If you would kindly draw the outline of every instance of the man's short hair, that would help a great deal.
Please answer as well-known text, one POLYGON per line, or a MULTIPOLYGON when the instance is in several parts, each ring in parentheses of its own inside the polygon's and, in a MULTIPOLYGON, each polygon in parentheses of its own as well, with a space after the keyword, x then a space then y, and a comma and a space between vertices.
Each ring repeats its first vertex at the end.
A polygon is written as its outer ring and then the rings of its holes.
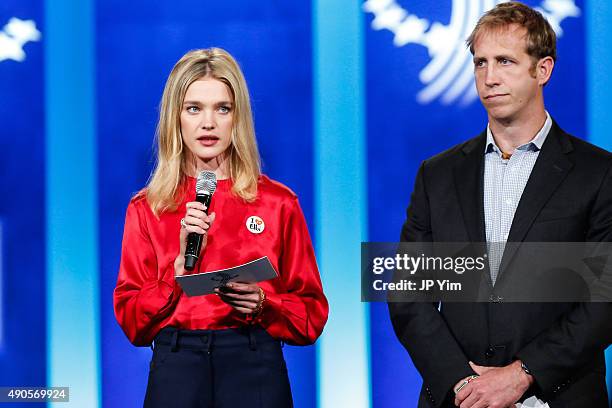
POLYGON ((474 53, 474 43, 478 35, 483 31, 502 29, 509 27, 511 25, 518 25, 526 30, 527 54, 537 61, 545 57, 550 56, 556 62, 556 35, 549 22, 545 19, 541 13, 520 2, 511 1, 499 4, 484 14, 479 20, 466 42, 472 54, 474 53))

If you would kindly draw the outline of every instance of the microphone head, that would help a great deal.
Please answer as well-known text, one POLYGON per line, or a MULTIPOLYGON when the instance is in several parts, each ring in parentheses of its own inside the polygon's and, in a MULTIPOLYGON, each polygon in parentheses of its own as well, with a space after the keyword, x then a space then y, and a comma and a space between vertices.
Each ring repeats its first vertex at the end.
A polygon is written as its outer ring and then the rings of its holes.
POLYGON ((217 185, 217 181, 215 173, 211 171, 203 171, 198 174, 196 185, 196 194, 204 194, 211 195, 215 192, 217 185))

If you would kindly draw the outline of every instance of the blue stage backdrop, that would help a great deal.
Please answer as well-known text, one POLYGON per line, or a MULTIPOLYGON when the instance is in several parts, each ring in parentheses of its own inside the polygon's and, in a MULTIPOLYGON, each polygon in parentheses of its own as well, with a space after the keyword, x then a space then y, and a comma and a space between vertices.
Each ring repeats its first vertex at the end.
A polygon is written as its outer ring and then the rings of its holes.
MULTIPOLYGON (((498 0, 353 0, 194 2, 162 2, 103 0, 4 0, 0 5, 0 147, 2 152, 0 194, 0 386, 71 386, 71 401, 66 407, 110 408, 142 405, 151 350, 131 346, 115 321, 111 299, 118 269, 125 209, 132 195, 145 185, 154 164, 153 138, 163 84, 175 61, 189 49, 217 46, 228 49, 239 60, 251 90, 257 135, 265 172, 292 188, 299 195, 315 244, 331 309, 329 326, 316 347, 284 347, 297 408, 415 407, 422 380, 392 332, 386 305, 359 303, 359 245, 361 241, 397 241, 419 162, 484 130, 487 117, 474 92, 471 58, 463 43, 478 17, 498 0)), ((607 0, 527 0, 547 15, 559 34, 557 64, 544 96, 548 110, 564 129, 608 149, 612 148, 610 104, 612 8, 607 0)))
POLYGON ((0 386, 23 385, 44 385, 46 381, 46 322, 45 263, 46 256, 45 233, 45 102, 44 57, 40 33, 43 29, 43 5, 37 0, 7 0, 0 3, 0 124, 0 151, 2 155, 0 162, 0 380, 0 386))

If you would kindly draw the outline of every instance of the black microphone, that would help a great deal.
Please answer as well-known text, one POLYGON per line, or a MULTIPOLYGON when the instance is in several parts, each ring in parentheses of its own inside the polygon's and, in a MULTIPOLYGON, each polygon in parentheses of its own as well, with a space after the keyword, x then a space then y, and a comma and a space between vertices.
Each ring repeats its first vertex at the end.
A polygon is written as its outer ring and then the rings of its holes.
MULTIPOLYGON (((215 173, 210 171, 201 171, 197 178, 196 187, 196 201, 203 203, 206 207, 205 213, 208 214, 208 211, 213 193, 216 191, 217 183, 215 173)), ((185 253, 185 263, 184 268, 190 271, 194 269, 200 253, 203 235, 192 232, 188 235, 185 253)))

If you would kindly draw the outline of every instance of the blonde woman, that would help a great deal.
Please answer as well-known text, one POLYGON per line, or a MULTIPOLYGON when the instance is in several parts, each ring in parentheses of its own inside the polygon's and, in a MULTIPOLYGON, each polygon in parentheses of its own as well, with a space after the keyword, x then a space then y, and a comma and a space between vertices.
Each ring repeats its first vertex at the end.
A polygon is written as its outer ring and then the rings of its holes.
POLYGON ((135 346, 154 345, 144 407, 292 407, 291 392, 280 342, 298 345, 312 344, 322 332, 328 312, 309 234, 296 195, 285 186, 261 174, 248 91, 242 72, 233 57, 223 49, 211 48, 188 52, 176 63, 167 81, 162 97, 157 134, 158 160, 149 184, 132 199, 127 209, 119 274, 114 296, 115 315, 126 335, 135 346), (224 290, 211 295, 190 297, 184 296, 174 277, 185 274, 185 249, 188 233, 203 234, 202 249, 194 273, 229 268, 267 255, 279 274, 278 278, 258 283, 232 283, 224 290), (214 171, 218 182, 207 216, 205 205, 195 201, 195 177, 202 170, 214 171), (254 216, 260 219, 264 230, 254 231, 248 228, 246 220, 254 216))

